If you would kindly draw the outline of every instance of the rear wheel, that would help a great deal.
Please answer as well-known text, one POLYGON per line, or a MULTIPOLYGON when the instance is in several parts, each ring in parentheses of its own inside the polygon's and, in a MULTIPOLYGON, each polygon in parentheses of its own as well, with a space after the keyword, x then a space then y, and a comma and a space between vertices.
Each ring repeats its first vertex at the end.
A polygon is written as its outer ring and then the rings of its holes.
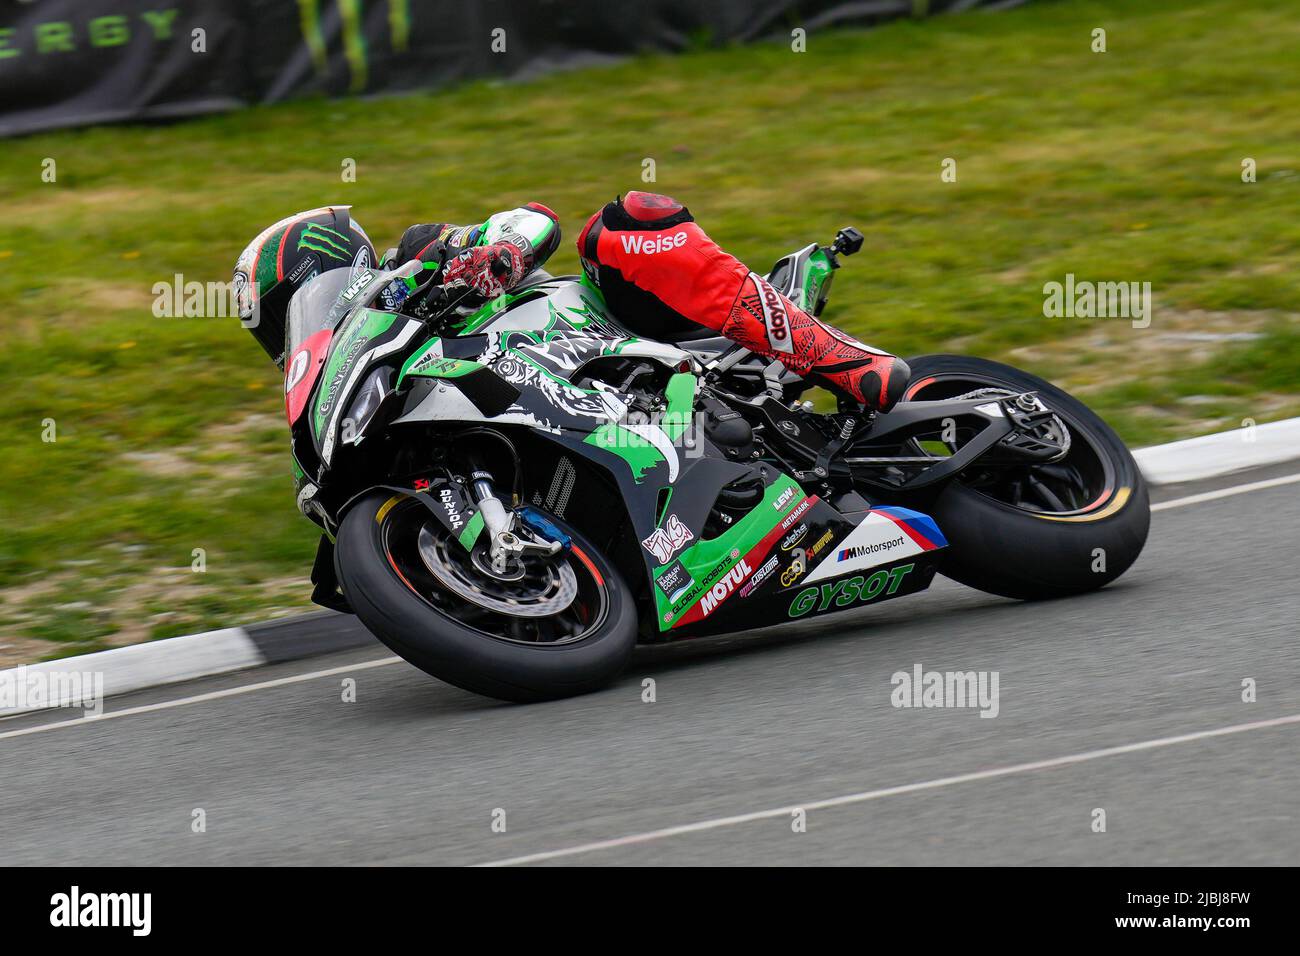
MULTIPOLYGON (((1037 599, 1071 595, 1099 588, 1121 576, 1138 557, 1147 539, 1150 515, 1147 487, 1131 453, 1110 427, 1080 401, 1040 378, 1006 365, 982 359, 949 355, 929 355, 908 360, 913 374, 904 401, 941 400, 990 389, 989 395, 1036 391, 1068 432, 1068 453, 1058 462, 970 468, 948 485, 930 511, 951 544, 940 568, 943 574, 979 590, 1014 598, 1037 599)), ((938 434, 924 447, 932 452, 938 442, 953 450, 967 437, 959 432, 955 441, 943 442, 938 434)))
POLYGON ((546 519, 571 538, 571 545, 553 556, 531 551, 505 573, 493 574, 482 544, 467 552, 415 498, 378 493, 363 498, 345 515, 336 543, 336 570, 346 595, 361 621, 392 650, 427 673, 467 690, 504 700, 526 702, 570 696, 594 690, 612 681, 625 666, 636 640, 636 612, 629 590, 609 561, 577 531, 551 515, 546 519))

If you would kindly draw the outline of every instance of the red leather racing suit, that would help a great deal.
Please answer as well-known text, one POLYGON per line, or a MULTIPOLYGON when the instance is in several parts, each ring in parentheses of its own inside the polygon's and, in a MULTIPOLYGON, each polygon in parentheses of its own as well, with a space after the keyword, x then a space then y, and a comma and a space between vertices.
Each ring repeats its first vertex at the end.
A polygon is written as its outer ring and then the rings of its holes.
MULTIPOLYGON (((870 409, 887 410, 900 399, 910 372, 900 359, 869 347, 802 310, 739 260, 720 249, 702 230, 685 207, 667 196, 635 191, 610 203, 590 218, 576 241, 585 272, 600 288, 615 317, 638 334, 670 340, 704 326, 870 409)), ((536 202, 495 216, 479 226, 460 227, 447 224, 424 224, 408 228, 399 248, 399 262, 420 257, 439 239, 458 251, 501 241, 514 245, 522 252, 522 275, 540 266, 559 244, 558 219, 552 211, 536 202)))
POLYGON ((592 216, 578 238, 578 250, 588 274, 600 287, 615 315, 672 332, 688 322, 709 328, 759 354, 776 359, 797 374, 810 377, 871 409, 887 410, 902 396, 909 374, 906 364, 893 356, 868 347, 804 311, 733 256, 720 249, 695 222, 688 209, 667 196, 632 191, 592 216))

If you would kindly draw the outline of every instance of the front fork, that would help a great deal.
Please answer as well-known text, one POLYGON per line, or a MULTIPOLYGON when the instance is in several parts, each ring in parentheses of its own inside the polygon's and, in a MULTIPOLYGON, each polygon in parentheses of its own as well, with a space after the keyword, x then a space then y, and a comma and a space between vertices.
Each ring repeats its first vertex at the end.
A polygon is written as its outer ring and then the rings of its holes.
POLYGON ((513 566, 518 566, 524 550, 537 550, 548 556, 556 554, 562 547, 561 543, 532 540, 531 532, 526 538, 515 532, 516 516, 496 495, 491 474, 483 469, 476 469, 471 472, 469 480, 470 493, 483 517, 485 531, 488 537, 488 553, 491 570, 498 575, 506 575, 513 566))

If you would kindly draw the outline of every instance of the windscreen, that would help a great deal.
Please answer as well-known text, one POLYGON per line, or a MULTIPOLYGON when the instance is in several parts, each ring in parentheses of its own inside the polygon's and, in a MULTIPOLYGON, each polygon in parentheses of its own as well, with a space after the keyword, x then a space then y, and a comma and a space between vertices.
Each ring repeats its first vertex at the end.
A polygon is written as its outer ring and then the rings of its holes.
POLYGON ((341 267, 323 273, 310 281, 295 293, 289 304, 286 331, 286 356, 293 355, 303 341, 322 329, 334 329, 351 310, 368 302, 375 292, 391 277, 391 273, 366 271, 358 275, 351 267, 341 267))

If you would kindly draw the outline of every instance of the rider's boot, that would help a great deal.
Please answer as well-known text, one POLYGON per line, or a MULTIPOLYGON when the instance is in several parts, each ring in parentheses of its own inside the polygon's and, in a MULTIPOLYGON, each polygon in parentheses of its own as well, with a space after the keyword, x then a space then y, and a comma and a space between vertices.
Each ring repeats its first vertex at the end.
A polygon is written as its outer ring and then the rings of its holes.
POLYGON ((714 330, 758 354, 779 360, 794 373, 810 378, 857 403, 866 411, 887 411, 901 398, 910 374, 905 361, 869 347, 802 310, 739 260, 720 249, 698 226, 687 209, 668 197, 633 191, 591 217, 578 239, 578 249, 588 276, 600 286, 615 313, 640 314, 657 305, 666 312, 660 324, 670 327, 684 319, 714 330))

